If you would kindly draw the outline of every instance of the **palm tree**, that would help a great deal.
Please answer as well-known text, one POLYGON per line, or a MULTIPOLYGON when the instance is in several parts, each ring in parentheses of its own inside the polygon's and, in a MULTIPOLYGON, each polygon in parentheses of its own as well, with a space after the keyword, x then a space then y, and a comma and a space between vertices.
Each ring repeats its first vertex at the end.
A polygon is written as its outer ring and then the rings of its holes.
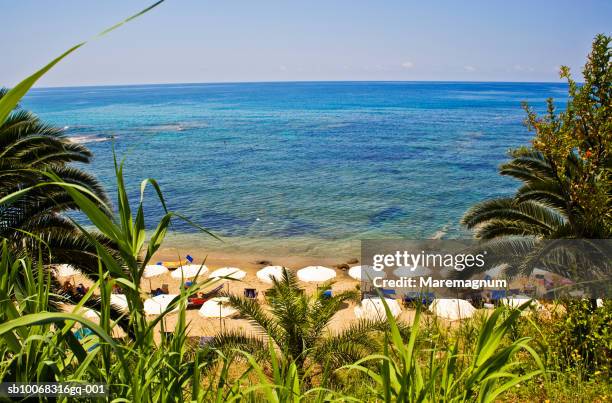
MULTIPOLYGON (((473 230, 476 238, 485 240, 509 236, 527 236, 553 239, 566 237, 583 232, 587 229, 580 228, 580 213, 573 206, 562 186, 556 178, 551 166, 542 153, 532 149, 520 148, 511 152, 512 161, 502 165, 499 170, 501 175, 513 177, 523 182, 523 186, 518 189, 514 196, 487 200, 476 204, 467 211, 461 220, 462 224, 473 230)), ((574 166, 581 163, 573 156, 568 161, 574 166)))
MULTIPOLYGON (((579 260, 587 258, 591 267, 594 263, 607 269, 610 256, 602 242, 587 242, 579 239, 606 239, 607 229, 600 223, 593 223, 585 219, 582 211, 572 200, 566 189, 582 168, 583 163, 574 153, 568 156, 566 166, 566 175, 562 179, 557 175, 545 156, 539 151, 527 148, 520 148, 511 152, 512 160, 500 166, 500 174, 520 180, 523 184, 512 197, 497 198, 480 202, 468 210, 462 219, 462 224, 473 230, 475 238, 485 241, 478 247, 489 251, 488 263, 492 265, 504 263, 508 265, 505 274, 512 276, 520 274, 529 275, 536 264, 552 272, 568 277, 576 279, 578 274, 568 272, 572 265, 585 265, 585 261, 579 260)), ((592 280, 593 272, 583 274, 583 280, 592 280)), ((460 275, 465 276, 475 274, 466 272, 460 275)))
POLYGON ((326 370, 332 370, 378 351, 382 348, 380 333, 388 328, 387 320, 359 320, 340 332, 334 333, 328 329, 332 317, 350 301, 359 301, 360 294, 355 290, 340 292, 330 297, 325 295, 323 290, 330 289, 332 282, 327 283, 313 295, 309 296, 300 287, 294 274, 284 269, 282 278, 273 280, 273 286, 266 294, 269 311, 256 300, 229 294, 229 305, 238 310, 241 316, 247 318, 257 330, 259 334, 248 334, 243 331, 222 331, 207 345, 230 354, 235 348, 248 352, 263 360, 270 359, 268 343, 272 343, 274 349, 281 352, 284 359, 295 363, 306 381, 326 370))
MULTIPOLYGON (((84 146, 71 141, 64 136, 62 129, 44 123, 34 114, 17 107, 0 126, 0 198, 21 190, 49 181, 44 172, 52 172, 65 182, 82 186, 90 191, 107 205, 108 199, 103 188, 96 178, 80 169, 70 166, 71 163, 89 163, 93 154, 84 146)), ((42 257, 45 267, 57 263, 66 263, 75 266, 86 276, 97 277, 98 271, 98 258, 96 249, 65 214, 72 210, 77 210, 77 206, 67 192, 61 187, 49 185, 32 189, 14 203, 0 206, 0 238, 8 240, 12 254, 19 256, 42 257), (40 247, 43 252, 39 254, 40 247)), ((97 239, 111 251, 115 249, 113 244, 101 235, 96 235, 97 239)), ((61 293, 59 279, 54 278, 52 285, 56 294, 61 293)), ((87 304, 92 308, 98 308, 96 299, 90 299, 87 304)), ((0 100, 6 93, 6 89, 0 89, 0 100)), ((113 317, 119 317, 119 312, 113 312, 113 317)), ((55 302, 66 300, 61 298, 55 302)))
POLYGON ((513 196, 489 200, 476 204, 463 216, 462 223, 474 232, 475 237, 485 241, 484 245, 499 257, 505 257, 508 261, 493 259, 493 263, 509 263, 510 267, 506 274, 530 274, 536 263, 564 276, 569 276, 568 268, 573 267, 577 273, 570 277, 589 281, 606 279, 605 273, 610 270, 610 243, 606 242, 612 237, 612 183, 611 178, 612 160, 610 156, 612 111, 609 104, 612 98, 611 37, 597 34, 583 71, 584 85, 579 85, 573 80, 567 67, 561 67, 561 76, 568 80, 568 101, 564 112, 556 113, 553 99, 548 99, 547 115, 540 117, 525 104, 527 127, 536 132, 531 147, 524 147, 510 152, 512 160, 499 168, 501 174, 520 180, 523 184, 513 196))
POLYGON ((535 264, 545 263, 558 274, 567 275, 568 266, 573 266, 587 276, 586 281, 593 273, 593 267, 605 274, 610 269, 610 242, 592 242, 587 239, 609 240, 612 236, 612 182, 610 178, 612 160, 610 156, 612 111, 609 104, 612 97, 611 38, 604 35, 597 35, 594 40, 592 51, 583 70, 584 84, 580 85, 573 81, 567 67, 562 67, 561 76, 567 78, 569 91, 566 110, 556 114, 552 98, 548 100, 547 114, 541 118, 525 104, 527 126, 536 132, 532 147, 524 147, 510 152, 512 160, 499 168, 501 174, 520 180, 523 184, 513 196, 483 201, 470 208, 462 219, 462 224, 473 230, 476 238, 481 240, 498 256, 510 257, 510 275, 529 274, 535 264))
MULTIPOLYGON (((91 175, 69 164, 74 162, 89 163, 92 157, 91 152, 84 146, 71 141, 63 135, 63 130, 44 123, 35 115, 30 112, 16 108, 0 127, 0 198, 16 191, 48 181, 44 175, 44 171, 52 171, 66 182, 79 185, 89 190, 104 202, 108 202, 107 196, 99 182, 91 175)), ((77 209, 75 203, 61 187, 51 186, 44 186, 32 190, 15 204, 0 207, 0 237, 8 239, 17 251, 35 251, 42 240, 53 252, 46 263, 69 263, 75 265, 85 273, 93 275, 97 274, 97 259, 95 251, 65 215, 68 211, 77 209)), ((0 90, 0 100, 7 91, 0 90)))

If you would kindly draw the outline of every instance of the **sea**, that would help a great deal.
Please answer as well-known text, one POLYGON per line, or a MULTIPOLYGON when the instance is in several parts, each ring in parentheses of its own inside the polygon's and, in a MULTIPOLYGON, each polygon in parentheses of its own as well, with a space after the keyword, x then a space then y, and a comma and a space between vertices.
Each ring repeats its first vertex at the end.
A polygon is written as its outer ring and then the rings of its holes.
MULTIPOLYGON (((169 207, 224 239, 219 243, 184 220, 174 219, 169 243, 246 252, 316 255, 351 255, 357 251, 360 239, 401 238, 471 238, 471 233, 459 224, 462 216, 470 206, 485 199, 513 194, 519 184, 514 180, 499 175, 498 166, 507 159, 508 149, 528 144, 533 135, 523 124, 526 115, 520 104, 525 101, 538 111, 544 111, 546 98, 553 97, 561 108, 566 100, 567 85, 554 83, 432 82, 277 82, 273 83, 234 83, 143 85, 33 89, 21 104, 51 124, 65 128, 65 135, 86 146, 95 154, 92 162, 82 167, 97 176, 113 197, 115 186, 113 151, 125 164, 125 179, 134 205, 138 200, 141 180, 149 178, 157 179, 169 207)), ((164 212, 153 191, 146 191, 147 226, 153 228, 164 212)))

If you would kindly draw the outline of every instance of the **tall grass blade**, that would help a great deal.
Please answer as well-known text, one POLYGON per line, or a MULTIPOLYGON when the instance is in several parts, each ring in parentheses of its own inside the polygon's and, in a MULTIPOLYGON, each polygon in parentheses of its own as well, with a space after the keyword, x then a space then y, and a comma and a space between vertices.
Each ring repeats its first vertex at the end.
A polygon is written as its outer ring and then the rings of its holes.
MULTIPOLYGON (((64 58, 86 44, 89 41, 83 41, 69 49, 30 76, 23 80, 5 94, 0 100, 0 124, 4 123, 6 119, 21 99, 39 79, 64 58)), ((160 0, 152 5, 126 19, 102 31, 92 39, 95 39, 105 35, 115 29, 132 20, 149 11, 163 2, 165 0, 160 0)))

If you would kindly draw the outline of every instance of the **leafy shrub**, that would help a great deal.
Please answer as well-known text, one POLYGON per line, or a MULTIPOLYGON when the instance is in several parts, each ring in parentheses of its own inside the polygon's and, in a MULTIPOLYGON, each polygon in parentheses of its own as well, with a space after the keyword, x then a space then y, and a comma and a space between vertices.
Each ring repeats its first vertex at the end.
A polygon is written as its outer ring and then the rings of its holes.
POLYGON ((550 351, 558 361, 561 370, 578 367, 590 373, 598 371, 610 374, 610 369, 612 361, 612 337, 609 326, 612 322, 612 301, 606 300, 601 307, 597 307, 596 302, 591 300, 574 300, 563 303, 564 312, 554 315, 549 324, 548 341, 550 351))

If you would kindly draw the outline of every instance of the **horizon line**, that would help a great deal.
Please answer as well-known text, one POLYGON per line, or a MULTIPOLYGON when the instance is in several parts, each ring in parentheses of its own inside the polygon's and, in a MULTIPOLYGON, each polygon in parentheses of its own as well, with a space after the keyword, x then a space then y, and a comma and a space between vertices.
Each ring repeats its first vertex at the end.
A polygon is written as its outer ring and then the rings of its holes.
MULTIPOLYGON (((511 81, 494 80, 490 81, 474 80, 263 80, 261 81, 221 81, 199 82, 176 82, 154 83, 107 84, 60 85, 54 86, 33 86, 33 90, 82 88, 103 87, 126 87, 149 86, 193 85, 241 84, 279 84, 322 83, 468 83, 476 84, 480 83, 517 84, 568 84, 563 81, 511 81)), ((582 84, 578 81, 577 84, 582 84)))

